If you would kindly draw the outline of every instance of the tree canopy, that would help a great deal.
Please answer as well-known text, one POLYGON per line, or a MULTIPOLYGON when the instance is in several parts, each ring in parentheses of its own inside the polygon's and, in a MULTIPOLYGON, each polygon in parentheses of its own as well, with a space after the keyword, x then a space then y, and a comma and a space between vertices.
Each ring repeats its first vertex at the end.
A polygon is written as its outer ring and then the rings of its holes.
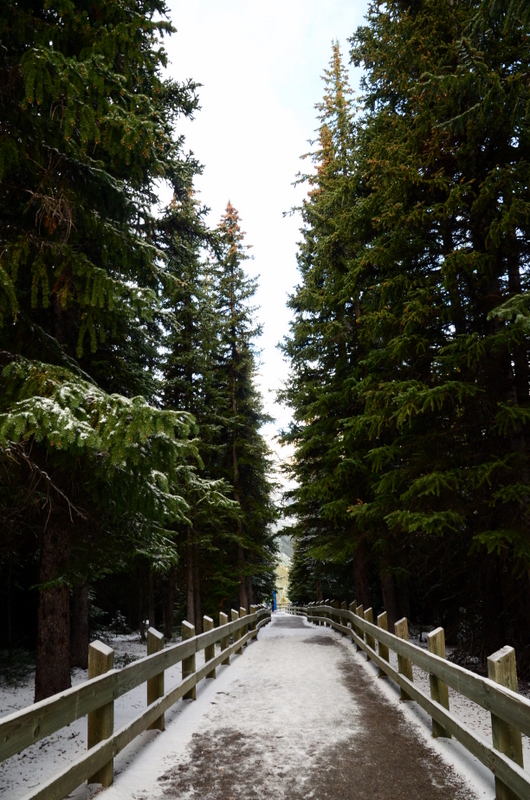
MULTIPOLYGON (((195 113, 199 103, 194 82, 177 83, 165 77, 163 37, 173 32, 163 0, 113 2, 104 0, 85 9, 69 0, 31 2, 8 0, 0 11, 0 367, 0 514, 3 520, 0 569, 39 586, 36 699, 68 687, 71 657, 70 631, 86 630, 90 584, 124 571, 138 580, 139 604, 134 615, 141 625, 147 613, 155 623, 157 590, 164 586, 169 599, 164 606, 167 630, 172 631, 177 566, 184 558, 181 530, 208 527, 211 542, 224 535, 211 519, 238 520, 245 498, 223 471, 208 468, 222 429, 235 430, 215 377, 224 334, 217 286, 209 286, 203 254, 209 248, 221 248, 221 237, 206 228, 203 209, 193 200, 193 178, 202 168, 185 150, 179 121, 195 113), (156 208, 161 182, 173 193, 173 201, 166 210, 156 208), (75 618, 78 596, 85 621, 75 618)), ((263 479, 264 526, 271 520, 264 444, 254 450, 263 479)), ((240 417, 260 442, 258 395, 254 394, 240 417)), ((239 586, 239 574, 228 586, 239 586)))
POLYGON ((337 45, 326 78, 309 196, 303 208, 305 226, 299 260, 302 281, 290 301, 296 316, 284 347, 294 369, 285 396, 295 412, 295 423, 284 437, 296 445, 294 505, 310 523, 307 532, 299 519, 300 553, 333 567, 350 560, 358 602, 384 603, 392 617, 412 607, 417 616, 436 617, 457 638, 465 616, 482 620, 475 643, 489 652, 511 640, 524 663, 528 663, 528 569, 530 562, 528 527, 528 269, 530 224, 528 186, 530 94, 522 72, 528 60, 528 15, 521 5, 478 1, 462 4, 371 3, 366 24, 350 39, 352 62, 365 68, 357 114, 347 92, 337 45))

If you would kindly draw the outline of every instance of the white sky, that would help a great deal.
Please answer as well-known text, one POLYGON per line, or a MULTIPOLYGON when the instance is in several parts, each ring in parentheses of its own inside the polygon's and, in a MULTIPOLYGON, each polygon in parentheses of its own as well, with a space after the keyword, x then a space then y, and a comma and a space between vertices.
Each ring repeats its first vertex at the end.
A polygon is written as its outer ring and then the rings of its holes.
MULTIPOLYGON (((204 167, 204 174, 195 181, 203 203, 211 208, 210 226, 217 225, 229 199, 239 212, 254 258, 246 264, 249 274, 260 276, 256 303, 264 330, 260 342, 262 350, 261 385, 266 411, 276 418, 276 424, 265 430, 268 439, 289 422, 289 411, 275 404, 275 396, 288 371, 276 344, 288 333, 289 311, 286 306, 287 296, 297 283, 296 244, 299 239, 300 216, 284 218, 282 214, 301 202, 305 189, 291 186, 298 172, 310 166, 299 157, 310 149, 308 144, 317 126, 315 104, 321 100, 324 86, 320 77, 330 61, 332 40, 338 39, 347 64, 349 48, 347 40, 366 15, 368 0, 223 0, 169 0, 170 18, 178 32, 165 41, 170 60, 169 74, 178 80, 190 78, 202 84, 199 92, 201 109, 192 123, 183 125, 188 150, 192 150, 204 167)), ((357 86, 358 74, 352 71, 351 84, 357 86)))

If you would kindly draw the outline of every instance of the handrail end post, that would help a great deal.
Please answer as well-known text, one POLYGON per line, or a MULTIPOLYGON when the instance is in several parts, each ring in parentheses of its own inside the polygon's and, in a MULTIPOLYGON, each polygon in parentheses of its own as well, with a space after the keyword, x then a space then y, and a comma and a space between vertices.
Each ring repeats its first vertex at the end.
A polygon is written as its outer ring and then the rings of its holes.
MULTIPOLYGON (((109 738, 114 733, 114 700, 87 714, 87 749, 90 749, 102 741, 109 738)), ((114 666, 114 650, 100 641, 95 641, 89 645, 88 674, 89 680, 112 670, 114 666)), ((113 770, 114 762, 113 758, 86 780, 90 783, 101 783, 105 788, 113 784, 113 770)))

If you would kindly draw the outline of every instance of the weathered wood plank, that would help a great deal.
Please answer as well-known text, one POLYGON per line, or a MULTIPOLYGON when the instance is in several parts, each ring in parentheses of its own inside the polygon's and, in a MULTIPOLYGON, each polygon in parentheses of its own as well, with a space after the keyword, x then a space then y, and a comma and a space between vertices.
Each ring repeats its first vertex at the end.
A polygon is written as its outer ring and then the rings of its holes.
MULTIPOLYGON (((239 641, 241 637, 241 630, 240 625, 234 629, 233 634, 233 642, 239 641)), ((231 608, 231 619, 233 623, 239 620, 239 612, 231 608)), ((242 649, 238 647, 235 652, 235 654, 242 654, 242 649)))
MULTIPOLYGON (((215 657, 215 644, 209 644, 204 648, 205 654, 205 662, 211 662, 215 657)), ((210 631, 214 629, 214 623, 213 619, 208 616, 203 616, 203 630, 206 632, 210 631)), ((216 672, 215 667, 206 675, 207 678, 216 679, 216 672)))
MULTIPOLYGON (((225 612, 220 612, 219 614, 220 628, 224 631, 223 635, 220 640, 221 651, 226 651, 229 646, 229 635, 225 630, 228 620, 228 616, 225 612)), ((229 655, 225 655, 225 658, 221 662, 222 665, 230 665, 230 659, 229 655)))
MULTIPOLYGON (((243 607, 240 607, 239 612, 240 619, 247 617, 247 609, 243 607)), ((248 631, 248 623, 245 622, 245 623, 241 629, 241 636, 244 637, 248 631)))
MULTIPOLYGON (((431 672, 429 674, 431 695, 432 699, 444 707, 449 710, 449 698, 447 685, 431 672)), ((429 652, 445 659, 446 655, 444 629, 440 627, 428 633, 427 639, 429 652)), ((432 721, 432 732, 434 738, 442 737, 445 738, 450 738, 450 733, 434 719, 432 721)))
MULTIPOLYGON (((195 653, 187 658, 182 660, 182 677, 183 681, 188 677, 196 672, 196 658, 195 653)), ((194 640, 196 646, 195 627, 187 621, 183 621, 181 628, 183 640, 194 640)), ((184 699, 196 700, 196 686, 194 684, 190 691, 184 695, 184 699)))
MULTIPOLYGON (((370 607, 364 611, 364 618, 368 623, 373 623, 373 609, 370 607)), ((375 638, 370 633, 366 633, 366 643, 371 649, 375 650, 375 638)))
MULTIPOLYGON (((164 670, 157 675, 147 680, 147 705, 150 705, 158 699, 164 696, 164 670)), ((164 635, 152 627, 149 627, 147 634, 147 654, 150 655, 160 652, 164 649, 164 635)), ((164 714, 148 728, 163 731, 165 727, 164 720, 164 714)))
MULTIPOLYGON (((377 620, 377 626, 383 630, 388 631, 388 619, 387 612, 385 611, 378 615, 377 620)), ((379 640, 378 644, 378 648, 379 656, 388 662, 389 660, 389 648, 383 644, 379 640)), ((379 676, 381 677, 387 674, 379 667, 379 676)))
MULTIPOLYGON (((102 741, 112 737, 114 730, 114 700, 89 713, 87 720, 87 749, 91 749, 102 741)), ((89 645, 88 666, 88 679, 97 677, 114 668, 114 653, 113 649, 101 642, 97 641, 89 645)), ((89 783, 101 783, 105 788, 113 784, 113 759, 111 758, 96 772, 87 778, 89 783)))
MULTIPOLYGON (((505 754, 523 768, 523 762, 522 739, 520 731, 493 713, 491 714, 493 747, 505 754)), ((488 678, 516 692, 518 689, 516 667, 515 651, 513 647, 506 646, 488 657, 488 678)), ((500 777, 495 776, 496 800, 518 800, 517 796, 510 787, 506 785, 500 777)))

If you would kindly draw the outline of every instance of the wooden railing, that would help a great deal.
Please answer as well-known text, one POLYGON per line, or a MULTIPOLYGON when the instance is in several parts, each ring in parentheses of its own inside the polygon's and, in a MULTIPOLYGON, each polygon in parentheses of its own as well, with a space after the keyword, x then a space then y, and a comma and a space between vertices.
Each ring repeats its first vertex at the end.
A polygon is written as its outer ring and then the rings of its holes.
POLYGON ((182 642, 164 649, 163 636, 151 628, 148 633, 148 655, 118 670, 113 668, 113 650, 101 642, 92 643, 89 652, 89 681, 0 719, 0 762, 5 760, 83 716, 88 715, 88 751, 37 788, 24 796, 23 800, 61 800, 86 780, 111 785, 113 777, 113 759, 126 745, 148 728, 164 729, 164 713, 181 698, 195 699, 195 687, 204 677, 215 677, 216 666, 230 663, 230 655, 240 653, 244 647, 270 619, 270 611, 265 607, 252 606, 248 615, 245 608, 231 612, 232 622, 221 612, 219 627, 214 628, 212 618, 204 617, 204 633, 195 636, 195 628, 185 621, 182 625, 182 642), (114 700, 147 681, 147 709, 117 731, 113 732, 114 700), (164 671, 182 661, 182 681, 164 694, 164 671), (196 670, 196 653, 205 649, 205 665, 196 670), (215 656, 215 643, 220 643, 221 651, 215 656))
POLYGON ((530 700, 517 694, 517 682, 514 649, 506 646, 488 658, 488 679, 445 660, 444 630, 440 627, 428 634, 428 651, 408 642, 408 624, 405 618, 395 624, 395 635, 389 632, 386 612, 378 616, 374 625, 372 608, 365 610, 354 602, 348 607, 326 601, 322 604, 313 603, 302 607, 290 606, 289 613, 302 615, 317 625, 327 625, 348 636, 378 666, 380 674, 386 674, 400 686, 402 700, 415 700, 432 718, 433 736, 452 736, 495 774, 496 800, 530 800, 530 774, 523 769, 522 733, 530 737, 530 700), (490 712, 492 725, 492 744, 477 734, 449 711, 448 686, 490 712), (430 675, 430 696, 421 691, 413 682, 412 663, 430 675), (398 670, 389 663, 389 650, 397 654, 398 670))

